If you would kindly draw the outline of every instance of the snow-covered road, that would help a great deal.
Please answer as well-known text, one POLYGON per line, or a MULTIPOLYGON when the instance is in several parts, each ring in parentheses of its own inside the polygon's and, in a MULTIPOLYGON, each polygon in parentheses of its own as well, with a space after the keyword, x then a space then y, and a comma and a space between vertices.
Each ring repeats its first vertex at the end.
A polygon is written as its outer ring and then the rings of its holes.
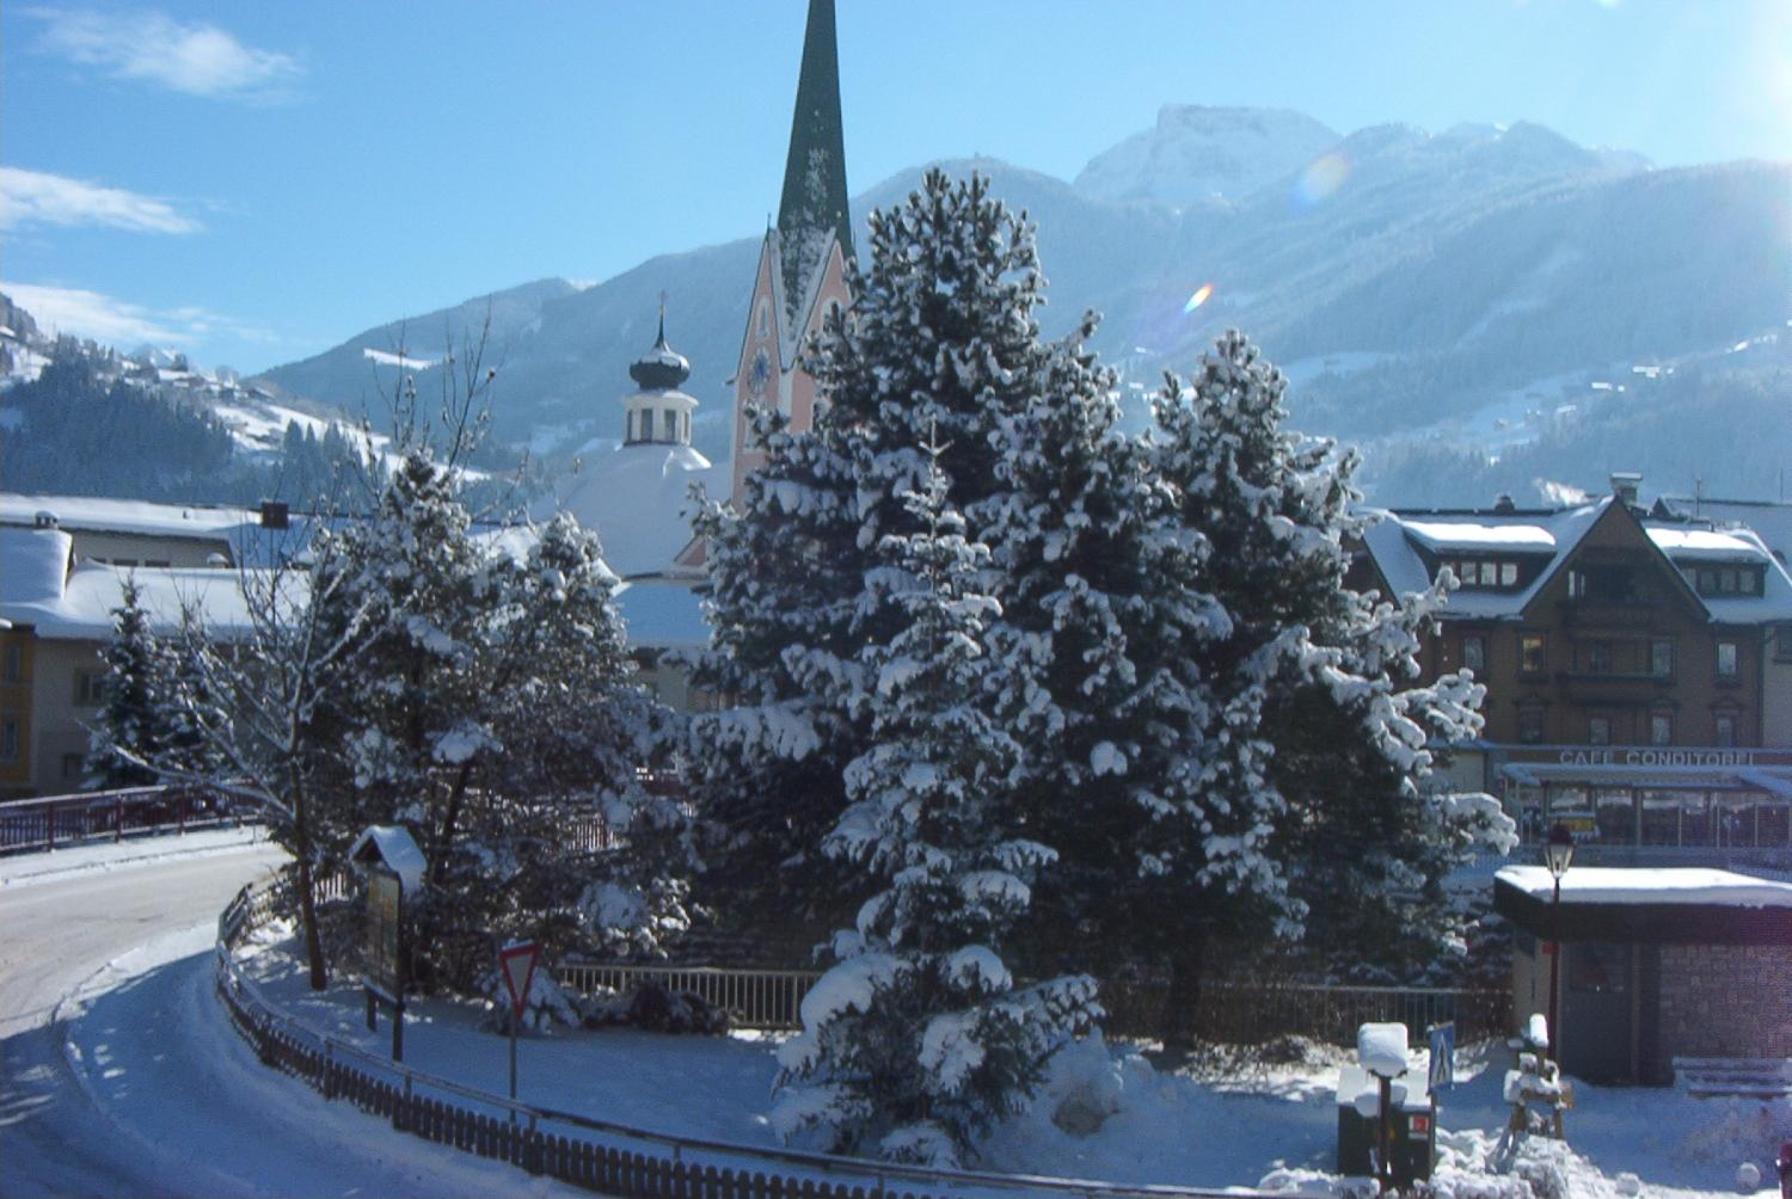
POLYGON ((25 887, 0 887, 0 1195, 426 1195, 570 1193, 516 1171, 393 1134, 382 1122, 340 1105, 329 1105, 296 1082, 266 1071, 229 1027, 213 995, 212 948, 217 913, 235 891, 279 863, 281 851, 261 844, 229 852, 82 873, 25 887))

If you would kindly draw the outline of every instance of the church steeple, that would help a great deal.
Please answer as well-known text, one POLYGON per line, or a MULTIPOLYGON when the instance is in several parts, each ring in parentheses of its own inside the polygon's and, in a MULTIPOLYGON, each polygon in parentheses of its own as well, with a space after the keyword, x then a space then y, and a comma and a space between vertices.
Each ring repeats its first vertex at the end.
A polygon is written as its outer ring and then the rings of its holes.
POLYGON ((810 0, 794 115, 777 226, 785 309, 792 321, 800 314, 814 275, 824 264, 829 237, 836 238, 846 259, 854 254, 845 172, 834 0, 810 0))

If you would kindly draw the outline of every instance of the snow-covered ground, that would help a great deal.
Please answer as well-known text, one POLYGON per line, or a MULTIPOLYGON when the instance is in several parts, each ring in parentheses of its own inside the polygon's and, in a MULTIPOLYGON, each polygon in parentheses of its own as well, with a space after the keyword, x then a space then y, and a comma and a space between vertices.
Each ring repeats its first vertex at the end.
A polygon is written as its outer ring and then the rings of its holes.
MULTIPOLYGON (((1066 1058, 1031 1111, 996 1130, 980 1168, 1133 1183, 1332 1189, 1337 1126, 1334 1090, 1348 1051, 1309 1046, 1297 1064, 1235 1072, 1155 1069, 1135 1047, 1092 1046, 1066 1058), (1067 1132, 1051 1119, 1072 1098, 1106 1116, 1091 1136, 1067 1132)), ((628 1030, 560 1031, 524 1039, 520 1049, 520 1093, 525 1101, 675 1135, 771 1148, 779 1144, 769 1124, 777 1039, 757 1034, 717 1038, 663 1036, 628 1030)), ((1622 1193, 1621 1175, 1636 1174, 1644 1194, 1672 1197, 1734 1193, 1737 1166, 1752 1160, 1768 1179, 1779 1138, 1792 1136, 1792 1104, 1739 1099, 1694 1100, 1675 1090, 1582 1086, 1568 1125, 1571 1152, 1533 1141, 1519 1169, 1538 1183, 1532 1190, 1590 1196, 1622 1193)), ((1456 1199, 1523 1196, 1511 1178, 1489 1172, 1509 1110, 1500 1099, 1508 1052, 1479 1046, 1458 1053, 1456 1089, 1441 1101, 1439 1180, 1456 1199)), ((480 1028, 485 1012, 476 1004, 421 1000, 406 1031, 406 1063, 501 1094, 506 1084, 506 1042, 480 1028)), ((267 995, 317 1029, 376 1053, 385 1053, 390 1031, 366 1032, 358 983, 343 978, 322 995, 309 992, 287 942, 260 942, 247 963, 267 995)), ((1426 1053, 1412 1055, 1413 1070, 1426 1069, 1426 1053)))

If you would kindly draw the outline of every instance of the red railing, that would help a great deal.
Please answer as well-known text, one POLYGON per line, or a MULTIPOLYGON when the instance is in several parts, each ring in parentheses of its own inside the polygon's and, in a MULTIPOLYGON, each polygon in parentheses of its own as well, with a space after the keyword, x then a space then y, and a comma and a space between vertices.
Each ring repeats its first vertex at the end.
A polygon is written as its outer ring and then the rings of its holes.
POLYGON ((232 796, 203 787, 162 786, 55 796, 0 802, 0 853, 39 851, 103 839, 121 840, 128 836, 255 822, 262 817, 258 808, 232 796))

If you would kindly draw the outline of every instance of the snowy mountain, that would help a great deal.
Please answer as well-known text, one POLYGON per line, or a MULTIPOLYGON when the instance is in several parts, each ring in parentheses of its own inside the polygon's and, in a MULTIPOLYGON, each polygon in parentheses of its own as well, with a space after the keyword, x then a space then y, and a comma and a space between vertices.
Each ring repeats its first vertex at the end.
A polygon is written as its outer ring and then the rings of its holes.
MULTIPOLYGON (((1047 332, 1064 331, 1086 306, 1106 315, 1096 348, 1126 370, 1135 421, 1162 367, 1187 367, 1225 326, 1242 326, 1295 378, 1294 410, 1303 427, 1380 444, 1420 436, 1491 456, 1513 437, 1511 408, 1554 408, 1616 371, 1721 349, 1784 327, 1792 265, 1792 165, 1755 162, 1656 171, 1634 155, 1582 147, 1537 124, 1463 125, 1436 134, 1402 125, 1375 126, 1338 138, 1318 122, 1288 112, 1168 107, 1155 125, 1092 159, 1074 184, 990 159, 942 164, 957 174, 977 169, 993 177, 995 192, 1039 222, 1041 252, 1052 285, 1047 332), (1189 303, 1204 283, 1213 285, 1203 304, 1189 303)), ((668 335, 692 361, 696 448, 718 462, 727 456, 727 409, 759 239, 754 237, 652 260, 581 292, 555 280, 499 294, 493 328, 504 365, 494 413, 496 434, 562 463, 594 439, 616 438, 628 363, 651 342, 659 291, 669 291, 668 335)), ((434 357, 444 326, 463 331, 485 308, 479 301, 365 332, 329 353, 267 373, 290 392, 359 409, 377 376, 366 351, 394 352, 400 325, 414 354, 434 357)), ((920 166, 863 191, 852 203, 858 217, 907 193, 920 179, 920 166)), ((1599 485, 1611 463, 1589 461, 1584 485, 1599 485)), ((1705 477, 1717 487, 1725 465, 1714 461, 1705 477)))
POLYGON ((1155 127, 1132 136, 1090 160, 1073 182, 1081 193, 1103 200, 1149 200, 1182 207, 1213 200, 1241 198, 1305 166, 1337 143, 1340 135, 1309 116, 1289 110, 1166 105, 1159 111, 1155 127))

